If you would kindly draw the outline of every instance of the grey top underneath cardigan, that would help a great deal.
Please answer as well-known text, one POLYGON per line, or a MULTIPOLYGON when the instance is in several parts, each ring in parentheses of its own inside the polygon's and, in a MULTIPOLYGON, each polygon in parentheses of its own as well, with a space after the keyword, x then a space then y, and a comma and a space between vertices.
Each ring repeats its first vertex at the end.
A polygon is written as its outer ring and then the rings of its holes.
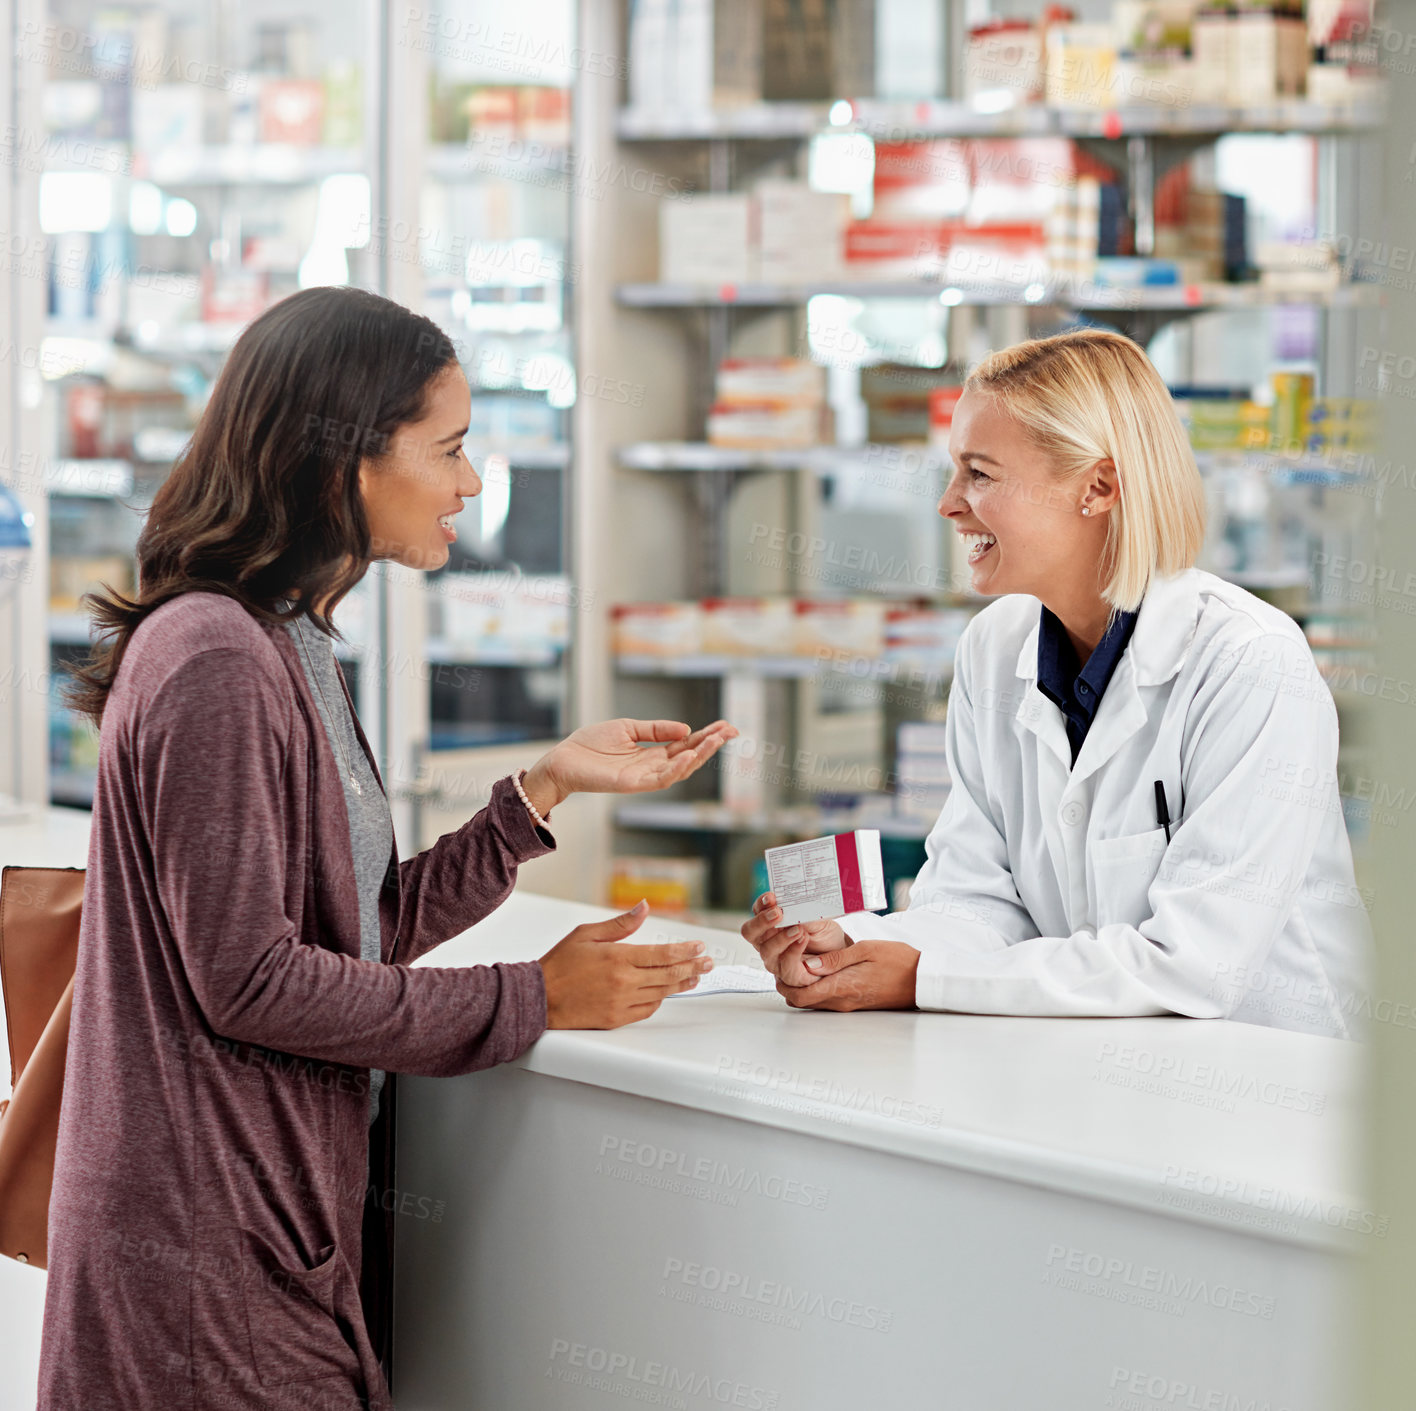
MULTIPOLYGON (((340 769, 348 819, 358 901, 361 958, 378 962, 381 949, 379 893, 385 879, 393 846, 393 827, 387 797, 359 743, 340 683, 340 671, 330 639, 300 616, 286 625, 295 643, 332 751, 340 769)), ((377 1117, 384 1070, 370 1069, 369 1123, 377 1117)))

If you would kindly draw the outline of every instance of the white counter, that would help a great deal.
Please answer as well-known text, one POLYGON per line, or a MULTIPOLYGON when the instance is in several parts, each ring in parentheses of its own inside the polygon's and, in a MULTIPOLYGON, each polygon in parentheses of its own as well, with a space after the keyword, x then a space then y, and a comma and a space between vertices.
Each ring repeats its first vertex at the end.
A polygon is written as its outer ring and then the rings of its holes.
MULTIPOLYGON (((398 1256, 396 1390, 401 1411, 473 1406, 485 1411, 619 1405, 625 1398, 658 1405, 769 1404, 810 1408, 954 1406, 982 1411, 1251 1406, 1332 1411, 1341 1379, 1333 1344, 1349 1252, 1385 1233, 1381 1214, 1364 1209, 1355 1164, 1362 1049, 1337 1041, 1231 1023, 1169 1019, 1077 1021, 895 1013, 842 1015, 791 1011, 774 995, 673 998, 649 1021, 610 1033, 551 1032, 510 1068, 453 1080, 400 1079, 398 1256)), ((519 894, 496 914, 421 963, 458 964, 537 957, 575 925, 608 912, 519 894)), ((638 939, 701 935, 719 960, 746 960, 742 940, 650 919, 638 939)))

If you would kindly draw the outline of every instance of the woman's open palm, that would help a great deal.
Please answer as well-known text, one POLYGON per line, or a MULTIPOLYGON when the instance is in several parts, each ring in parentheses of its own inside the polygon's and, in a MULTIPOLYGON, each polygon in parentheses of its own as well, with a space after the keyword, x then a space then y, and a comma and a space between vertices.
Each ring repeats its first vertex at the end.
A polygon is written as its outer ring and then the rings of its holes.
POLYGON ((648 721, 620 718, 580 728, 555 747, 544 763, 561 792, 635 793, 662 789, 691 775, 739 731, 722 719, 691 733, 688 724, 664 720, 648 721))

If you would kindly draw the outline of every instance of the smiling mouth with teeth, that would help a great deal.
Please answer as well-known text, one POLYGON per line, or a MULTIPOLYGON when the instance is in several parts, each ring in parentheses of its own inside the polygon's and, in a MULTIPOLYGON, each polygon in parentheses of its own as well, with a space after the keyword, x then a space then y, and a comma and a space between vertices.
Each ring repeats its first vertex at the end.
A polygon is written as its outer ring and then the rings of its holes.
POLYGON ((993 535, 985 533, 977 533, 963 532, 961 537, 968 551, 967 562, 971 565, 978 562, 995 544, 996 540, 993 535))
POLYGON ((456 531, 453 522, 453 515, 445 515, 438 518, 438 522, 443 531, 454 539, 456 538, 456 531))

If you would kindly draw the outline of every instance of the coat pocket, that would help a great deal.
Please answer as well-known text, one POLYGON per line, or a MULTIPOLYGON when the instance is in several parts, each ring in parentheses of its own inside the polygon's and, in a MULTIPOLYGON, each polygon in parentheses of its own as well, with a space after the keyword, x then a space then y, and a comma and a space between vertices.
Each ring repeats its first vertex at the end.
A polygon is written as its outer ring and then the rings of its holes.
POLYGON ((356 1381, 360 1376, 360 1361, 336 1314, 336 1286, 343 1262, 335 1244, 317 1251, 311 1267, 286 1265, 260 1236, 244 1230, 247 1257, 243 1292, 254 1367, 262 1385, 274 1386, 337 1376, 356 1381))
POLYGON ((1092 841, 1090 848, 1090 867, 1094 918, 1098 929, 1105 925, 1120 924, 1138 927, 1153 914, 1149 894, 1167 845, 1164 827, 1157 827, 1142 833, 1092 841))

